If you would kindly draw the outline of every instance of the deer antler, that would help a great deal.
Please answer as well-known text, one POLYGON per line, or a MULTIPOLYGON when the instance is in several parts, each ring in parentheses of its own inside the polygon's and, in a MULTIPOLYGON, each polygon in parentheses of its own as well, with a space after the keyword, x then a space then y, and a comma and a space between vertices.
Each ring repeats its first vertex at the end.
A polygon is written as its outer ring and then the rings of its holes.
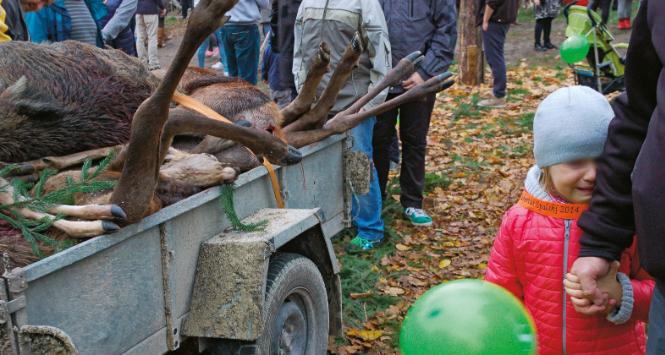
POLYGON ((296 98, 287 106, 282 110, 283 120, 282 126, 284 127, 291 123, 310 109, 316 97, 317 88, 324 75, 329 71, 330 51, 328 46, 325 42, 320 44, 317 55, 313 57, 309 65, 309 70, 302 88, 296 98))
POLYGON ((310 111, 306 113, 294 122, 285 127, 283 131, 288 135, 289 132, 301 131, 305 129, 320 126, 325 120, 326 116, 335 103, 338 93, 345 84, 348 78, 351 74, 355 66, 366 45, 361 38, 360 34, 357 31, 351 42, 347 47, 342 57, 336 67, 320 99, 310 111))
POLYGON ((349 129, 354 127, 367 118, 372 117, 401 105, 407 102, 412 101, 429 94, 438 92, 446 89, 454 84, 454 80, 446 80, 453 76, 449 71, 429 79, 425 82, 412 88, 404 93, 369 110, 345 116, 337 116, 333 119, 329 121, 324 125, 324 129, 330 129, 337 133, 341 133, 349 129))
MULTIPOLYGON (((444 90, 453 85, 454 81, 448 79, 453 75, 447 72, 431 78, 426 82, 415 87, 400 95, 371 109, 358 113, 346 114, 348 115, 339 114, 324 124, 323 128, 313 130, 294 132, 289 132, 287 136, 289 143, 296 147, 301 147, 308 144, 319 141, 329 136, 343 132, 356 126, 365 119, 382 113, 409 101, 415 100, 425 95, 444 90)), ((394 82, 399 75, 396 73, 404 73, 408 75, 409 70, 404 70, 400 67, 393 76, 392 74, 386 76, 383 81, 377 84, 377 88, 388 86, 390 82, 394 82)), ((360 99, 368 101, 372 99, 377 93, 373 92, 360 99)), ((350 108, 342 113, 355 111, 350 108)))

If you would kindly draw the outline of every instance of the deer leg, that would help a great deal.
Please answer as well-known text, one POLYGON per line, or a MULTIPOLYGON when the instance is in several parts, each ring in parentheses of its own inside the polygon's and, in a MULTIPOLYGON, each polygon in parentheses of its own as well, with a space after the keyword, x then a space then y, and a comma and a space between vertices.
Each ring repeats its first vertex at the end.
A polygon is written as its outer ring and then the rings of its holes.
MULTIPOLYGON (((39 220, 46 219, 53 222, 53 226, 61 230, 71 237, 91 237, 119 230, 119 226, 112 222, 104 220, 88 221, 69 221, 57 218, 52 214, 34 211, 24 207, 14 209, 19 214, 28 219, 39 220)), ((107 216, 111 218, 120 218, 124 217, 124 212, 117 206, 96 206, 54 206, 52 210, 58 212, 71 212, 76 214, 92 216, 94 218, 100 216, 107 216), (81 207, 81 209, 77 209, 73 207, 81 207), (81 211, 87 209, 90 211, 81 211)), ((0 204, 5 205, 12 205, 17 202, 15 198, 16 195, 12 186, 5 180, 0 177, 0 204)), ((20 200, 25 199, 19 195, 20 200)))
POLYGON ((89 220, 104 219, 109 219, 126 220, 126 214, 119 206, 110 204, 106 205, 93 204, 91 205, 79 205, 75 206, 69 205, 56 205, 49 208, 48 212, 52 214, 61 214, 66 216, 89 220))
POLYGON ((336 67, 328 84, 319 100, 311 110, 289 125, 284 128, 285 133, 304 130, 311 127, 315 127, 320 124, 323 123, 328 113, 333 106, 337 98, 339 92, 345 84, 348 78, 357 64, 358 59, 364 50, 364 44, 359 33, 356 32, 355 36, 347 47, 342 57, 336 67))
POLYGON ((322 78, 329 71, 330 51, 328 46, 325 42, 320 45, 318 53, 310 62, 308 72, 302 88, 296 98, 287 106, 281 111, 283 116, 283 122, 282 126, 286 126, 294 121, 299 117, 310 109, 315 99, 317 88, 322 78))
POLYGON ((149 203, 153 199, 156 189, 161 161, 160 146, 163 130, 169 115, 170 102, 178 84, 198 47, 204 39, 226 21, 224 14, 236 4, 238 0, 201 0, 191 15, 182 41, 174 59, 163 79, 159 84, 153 94, 140 105, 134 116, 129 144, 127 148, 126 159, 118 184, 114 190, 111 199, 112 203, 119 204, 127 214, 130 223, 140 220, 148 210, 149 203))
POLYGON ((17 164, 17 168, 8 174, 7 176, 14 176, 32 174, 48 168, 59 170, 73 166, 79 165, 89 159, 100 159, 107 156, 113 152, 116 153, 121 149, 122 145, 117 145, 117 146, 95 149, 76 153, 64 156, 57 156, 46 157, 35 160, 19 163, 17 164))
POLYGON ((112 222, 104 220, 88 221, 70 221, 62 219, 56 219, 56 217, 50 214, 35 211, 25 208, 17 210, 26 218, 37 220, 45 219, 53 221, 53 226, 67 234, 68 236, 76 238, 85 238, 92 237, 108 233, 114 232, 120 229, 118 225, 112 222))
POLYGON ((446 89, 454 84, 454 80, 447 80, 453 75, 447 72, 431 78, 424 83, 417 86, 409 90, 403 94, 381 104, 369 110, 346 116, 339 116, 335 121, 331 120, 326 123, 323 128, 332 130, 336 133, 341 133, 349 129, 354 127, 367 118, 372 117, 401 105, 407 102, 415 100, 428 94, 435 93, 446 89))

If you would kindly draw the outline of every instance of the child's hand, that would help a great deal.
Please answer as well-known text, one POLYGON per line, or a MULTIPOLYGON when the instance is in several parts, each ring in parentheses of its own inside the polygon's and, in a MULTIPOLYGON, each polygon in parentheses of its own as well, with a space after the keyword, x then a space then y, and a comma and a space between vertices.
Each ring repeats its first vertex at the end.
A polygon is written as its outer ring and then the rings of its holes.
POLYGON ((605 315, 614 310, 617 304, 620 304, 622 296, 622 288, 616 277, 619 265, 618 261, 611 264, 609 274, 598 280, 598 287, 603 293, 605 300, 602 305, 595 305, 589 298, 582 288, 579 278, 575 275, 570 273, 566 274, 564 281, 565 290, 570 296, 575 310, 579 313, 591 316, 596 315, 605 315))

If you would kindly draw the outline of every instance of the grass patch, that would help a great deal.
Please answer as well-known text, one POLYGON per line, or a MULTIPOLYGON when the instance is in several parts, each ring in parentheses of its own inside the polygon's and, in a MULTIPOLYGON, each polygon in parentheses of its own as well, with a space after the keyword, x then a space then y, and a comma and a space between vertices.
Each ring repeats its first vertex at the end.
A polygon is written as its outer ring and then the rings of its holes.
POLYGON ((441 173, 425 173, 425 193, 429 193, 438 187, 445 189, 449 187, 452 182, 451 178, 445 174, 441 173))
MULTIPOLYGON (((349 229, 342 232, 342 237, 335 240, 338 258, 342 266, 340 273, 343 295, 343 314, 345 325, 353 327, 362 328, 364 323, 378 312, 386 309, 391 305, 397 303, 398 297, 380 294, 376 288, 377 283, 381 277, 385 277, 377 266, 384 256, 392 254, 395 249, 395 245, 401 238, 395 228, 395 220, 401 216, 401 205, 389 197, 384 202, 382 214, 384 221, 384 230, 386 242, 382 245, 367 253, 356 255, 350 255, 341 251, 355 235, 353 230, 349 229), (367 297, 354 299, 349 296, 354 293, 367 293, 372 293, 367 297)), ((387 195, 399 194, 399 179, 395 177, 389 181, 387 195)), ((437 179, 433 179, 433 184, 443 184, 443 179, 437 176, 437 179)))
POLYGON ((486 108, 478 107, 477 104, 480 100, 478 94, 472 94, 470 102, 463 101, 461 97, 456 99, 457 107, 452 116, 452 122, 459 118, 468 117, 480 117, 482 111, 488 110, 486 108))

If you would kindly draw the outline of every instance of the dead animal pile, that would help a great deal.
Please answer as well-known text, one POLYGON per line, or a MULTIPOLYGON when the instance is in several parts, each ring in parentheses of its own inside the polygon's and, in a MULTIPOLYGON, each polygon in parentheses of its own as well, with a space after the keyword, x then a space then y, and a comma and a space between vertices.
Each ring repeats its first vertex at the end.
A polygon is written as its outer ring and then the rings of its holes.
POLYGON ((238 174, 257 166, 265 159, 277 165, 296 164, 302 159, 297 148, 346 131, 367 119, 407 101, 451 87, 450 73, 439 75, 393 99, 366 111, 360 109, 387 87, 396 85, 414 71, 422 55, 416 52, 403 59, 385 78, 346 110, 328 120, 328 113, 335 102, 339 91, 352 73, 366 45, 358 33, 348 46, 319 98, 316 93, 322 79, 330 69, 330 53, 324 42, 313 59, 300 95, 288 106, 282 110, 255 86, 243 81, 222 76, 213 71, 187 67, 199 44, 225 20, 224 15, 237 0, 202 0, 191 16, 183 40, 171 65, 161 80, 146 70, 141 63, 119 51, 103 50, 75 42, 64 42, 47 45, 13 42, 0 44, 0 190, 0 250, 9 255, 13 266, 22 265, 68 246, 70 238, 84 238, 114 231, 124 224, 136 222, 163 207, 211 186, 232 182, 238 174), (188 105, 174 105, 171 99, 187 97, 188 105))

